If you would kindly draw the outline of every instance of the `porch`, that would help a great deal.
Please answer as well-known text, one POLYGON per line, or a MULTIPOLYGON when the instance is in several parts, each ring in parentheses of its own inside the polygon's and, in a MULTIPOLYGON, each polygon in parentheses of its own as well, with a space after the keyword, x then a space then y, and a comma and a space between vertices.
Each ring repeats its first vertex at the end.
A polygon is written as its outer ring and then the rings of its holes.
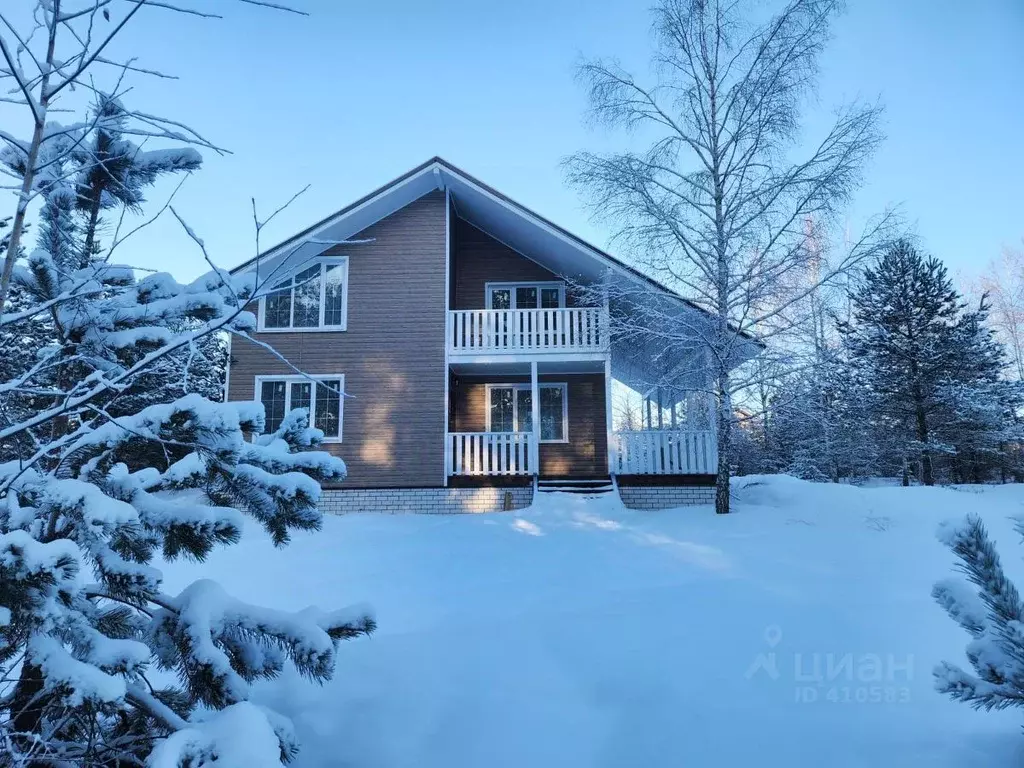
POLYGON ((449 380, 448 428, 445 437, 445 471, 448 478, 486 480, 490 478, 595 478, 616 476, 692 476, 713 474, 718 461, 714 433, 681 414, 642 424, 640 429, 613 428, 608 360, 584 362, 539 362, 499 365, 452 364, 449 380))
MULTIPOLYGON (((592 477, 608 475, 608 471, 588 471, 591 467, 579 467, 570 462, 560 472, 544 471, 554 469, 552 461, 544 461, 540 443, 533 432, 448 432, 446 449, 446 467, 448 476, 509 476, 592 477)), ((644 431, 613 431, 609 458, 612 475, 710 475, 717 471, 717 451, 713 433, 709 431, 642 430, 644 431)))
POLYGON ((449 415, 445 449, 446 474, 451 477, 524 476, 608 478, 607 444, 608 440, 604 361, 542 362, 498 364, 453 364, 449 382, 449 415))

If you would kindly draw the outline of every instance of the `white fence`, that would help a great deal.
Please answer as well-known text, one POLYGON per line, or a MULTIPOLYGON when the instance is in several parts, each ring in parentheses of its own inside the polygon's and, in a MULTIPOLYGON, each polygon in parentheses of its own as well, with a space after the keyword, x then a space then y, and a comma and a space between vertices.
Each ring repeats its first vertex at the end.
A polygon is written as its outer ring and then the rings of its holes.
POLYGON ((461 432, 448 434, 446 456, 447 471, 449 475, 519 475, 534 474, 533 468, 537 462, 537 454, 532 433, 492 432, 461 432))
POLYGON ((613 433, 612 472, 619 474, 714 474, 717 470, 717 449, 713 431, 684 431, 648 430, 644 431, 622 431, 613 433))
POLYGON ((476 352, 481 353, 533 351, 574 351, 581 352, 606 351, 609 347, 609 318, 604 308, 560 308, 556 309, 488 310, 449 310, 447 334, 450 351, 458 353, 476 352))

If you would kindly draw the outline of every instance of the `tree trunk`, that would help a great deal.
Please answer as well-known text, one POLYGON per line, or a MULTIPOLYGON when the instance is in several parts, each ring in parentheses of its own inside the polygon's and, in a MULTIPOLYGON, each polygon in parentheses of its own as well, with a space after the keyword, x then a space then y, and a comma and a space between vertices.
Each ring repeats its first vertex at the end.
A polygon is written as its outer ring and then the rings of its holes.
POLYGON ((26 159, 26 170, 23 180, 13 223, 7 251, 0 275, 0 314, 5 307, 14 265, 18 257, 27 210, 36 176, 36 164, 44 133, 49 101, 49 83, 53 67, 56 42, 57 19, 60 15, 58 2, 52 10, 54 21, 49 26, 48 44, 44 70, 39 82, 39 100, 33 111, 34 123, 33 133, 26 159))
MULTIPOLYGON (((41 732, 44 708, 45 708, 44 681, 41 668, 26 661, 22 666, 21 672, 10 702, 11 726, 22 748, 28 751, 34 748, 35 736, 41 732)), ((24 765, 33 766, 39 764, 34 761, 30 761, 24 765)))
MULTIPOLYGON (((931 451, 926 447, 921 450, 921 481, 926 486, 933 486, 934 482, 931 451)), ((927 418, 923 406, 918 402, 916 406, 916 413, 917 433, 918 441, 923 445, 927 446, 929 434, 928 431, 927 418)))
POLYGON ((730 468, 732 416, 729 374, 721 371, 718 382, 718 405, 716 421, 716 425, 718 456, 716 479, 715 509, 717 514, 728 514, 730 510, 730 468))
MULTIPOLYGON (((26 161, 26 170, 22 183, 7 249, 0 277, 0 314, 5 307, 13 269, 21 248, 21 237, 24 230, 25 221, 35 179, 39 148, 43 138, 44 124, 41 120, 36 123, 26 161)), ((46 81, 44 77, 44 89, 46 81)))
POLYGON ((102 189, 96 189, 95 186, 90 191, 91 197, 89 204, 88 219, 85 232, 83 252, 79 268, 87 267, 93 258, 95 245, 95 237, 102 201, 102 189))

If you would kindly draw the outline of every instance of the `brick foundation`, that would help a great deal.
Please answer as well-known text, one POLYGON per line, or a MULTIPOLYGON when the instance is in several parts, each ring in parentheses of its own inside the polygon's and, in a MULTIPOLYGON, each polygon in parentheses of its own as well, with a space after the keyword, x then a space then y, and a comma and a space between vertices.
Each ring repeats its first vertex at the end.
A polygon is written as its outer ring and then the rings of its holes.
POLYGON ((660 509, 707 504, 714 504, 715 488, 711 486, 620 486, 620 496, 624 505, 634 509, 660 509))
POLYGON ((398 488, 368 489, 340 489, 323 491, 319 507, 324 514, 346 514, 359 512, 441 514, 478 513, 504 511, 507 493, 511 509, 523 509, 532 503, 532 487, 528 486, 515 487, 435 488, 402 489, 398 488))
MULTIPOLYGON (((348 514, 357 512, 440 514, 482 513, 504 511, 508 493, 511 510, 523 509, 531 504, 533 491, 529 485, 516 487, 434 488, 403 489, 397 488, 373 489, 336 489, 323 491, 319 507, 324 514, 348 514)), ((715 488, 707 486, 624 486, 619 489, 620 498, 626 507, 642 510, 652 510, 714 503, 715 488)))

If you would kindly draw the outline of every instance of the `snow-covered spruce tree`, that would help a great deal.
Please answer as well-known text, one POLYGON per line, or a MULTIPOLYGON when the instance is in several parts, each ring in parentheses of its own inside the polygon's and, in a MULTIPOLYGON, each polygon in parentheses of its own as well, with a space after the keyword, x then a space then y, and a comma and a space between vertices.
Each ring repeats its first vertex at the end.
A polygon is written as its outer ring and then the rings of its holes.
POLYGON ((876 418, 874 396, 850 365, 843 349, 831 349, 811 367, 789 378, 772 407, 776 440, 784 449, 782 471, 807 479, 836 481, 882 475, 890 476, 900 471, 902 458, 889 436, 891 428, 876 418))
POLYGON ((999 386, 999 376, 1004 364, 1002 350, 985 326, 986 313, 984 304, 970 311, 954 288, 942 263, 937 258, 924 256, 906 239, 896 242, 873 267, 866 269, 862 283, 852 296, 852 321, 841 325, 852 366, 871 393, 876 417, 902 432, 905 455, 920 462, 921 482, 930 486, 936 479, 935 462, 937 454, 956 455, 958 440, 967 433, 955 424, 965 416, 957 407, 967 398, 980 402, 998 392, 1005 398, 1005 409, 1012 409, 1012 390, 999 386))
POLYGON ((319 528, 319 482, 344 478, 344 463, 317 448, 323 434, 307 427, 305 412, 295 411, 275 434, 245 440, 264 431, 260 404, 214 404, 195 394, 121 417, 109 415, 120 394, 156 361, 219 329, 247 333, 255 320, 243 307, 253 296, 253 286, 214 272, 186 286, 161 273, 135 281, 130 269, 97 263, 72 273, 57 269, 47 253, 36 250, 15 272, 14 281, 49 299, 24 312, 52 311, 64 342, 41 352, 29 371, 0 384, 0 391, 31 390, 38 375, 47 380, 49 406, 1 429, 0 440, 17 446, 16 436, 31 435, 21 455, 0 465, 0 750, 15 764, 126 765, 159 758, 167 765, 198 766, 230 754, 241 727, 249 744, 273 744, 265 764, 288 759, 297 747, 282 717, 246 703, 250 682, 276 676, 288 662, 312 680, 323 681, 332 674, 336 641, 371 631, 373 622, 364 612, 270 611, 233 600, 215 582, 199 581, 176 595, 163 593, 154 557, 203 559, 216 545, 237 542, 245 514, 259 522, 279 545, 288 542, 290 531, 319 528), (48 373, 58 360, 75 372, 57 392, 48 373))
MULTIPOLYGON (((73 148, 84 139, 83 129, 66 127, 58 123, 47 123, 37 155, 38 172, 34 175, 33 193, 43 197, 36 223, 36 239, 39 247, 46 251, 57 264, 76 264, 81 246, 81 226, 77 212, 75 187, 71 180, 77 168, 72 156, 73 148)), ((52 317, 47 313, 21 313, 34 305, 34 299, 25 286, 13 284, 3 310, 15 320, 0 325, 0 346, 5 352, 0 362, 0 380, 9 380, 31 367, 36 351, 49 347, 55 339, 52 317)), ((27 171, 26 153, 23 144, 8 137, 0 148, 0 171, 22 182, 27 171)), ((15 397, 11 392, 0 396, 0 422, 17 420, 19 412, 39 406, 33 395, 15 397)), ((18 257, 24 257, 24 248, 19 248, 18 257)), ((5 236, 3 246, 7 247, 9 239, 5 236)))
MULTIPOLYGON (((939 537, 960 560, 959 567, 974 588, 958 579, 947 579, 934 584, 932 595, 951 617, 971 635, 972 639, 965 650, 973 670, 973 674, 950 662, 943 662, 934 669, 937 690, 978 709, 1003 709, 1013 706, 1024 706, 1024 635, 1020 632, 1024 622, 1024 607, 1017 589, 1004 573, 998 553, 980 518, 972 514, 958 524, 947 523, 940 528, 939 537)), ((1024 537, 1024 521, 1017 521, 1015 528, 1024 537)))
POLYGON ((992 478, 1005 481, 1010 477, 1020 477, 1022 467, 1019 454, 1014 448, 1024 443, 1024 427, 1017 416, 1022 405, 1021 386, 1017 381, 996 380, 963 384, 951 383, 944 388, 943 396, 949 408, 937 430, 955 450, 944 460, 949 467, 950 481, 958 483, 980 483, 992 478))
POLYGON ((965 313, 958 327, 959 345, 968 352, 961 369, 950 376, 941 393, 946 406, 936 427, 936 431, 942 441, 952 446, 954 450, 946 460, 953 482, 981 482, 994 476, 1004 480, 1007 476, 1020 473, 1019 456, 1010 449, 1021 444, 1024 433, 1019 417, 1024 400, 1024 382, 1003 377, 1010 367, 1006 364, 1006 349, 988 323, 989 307, 987 296, 982 295, 976 309, 965 313))

